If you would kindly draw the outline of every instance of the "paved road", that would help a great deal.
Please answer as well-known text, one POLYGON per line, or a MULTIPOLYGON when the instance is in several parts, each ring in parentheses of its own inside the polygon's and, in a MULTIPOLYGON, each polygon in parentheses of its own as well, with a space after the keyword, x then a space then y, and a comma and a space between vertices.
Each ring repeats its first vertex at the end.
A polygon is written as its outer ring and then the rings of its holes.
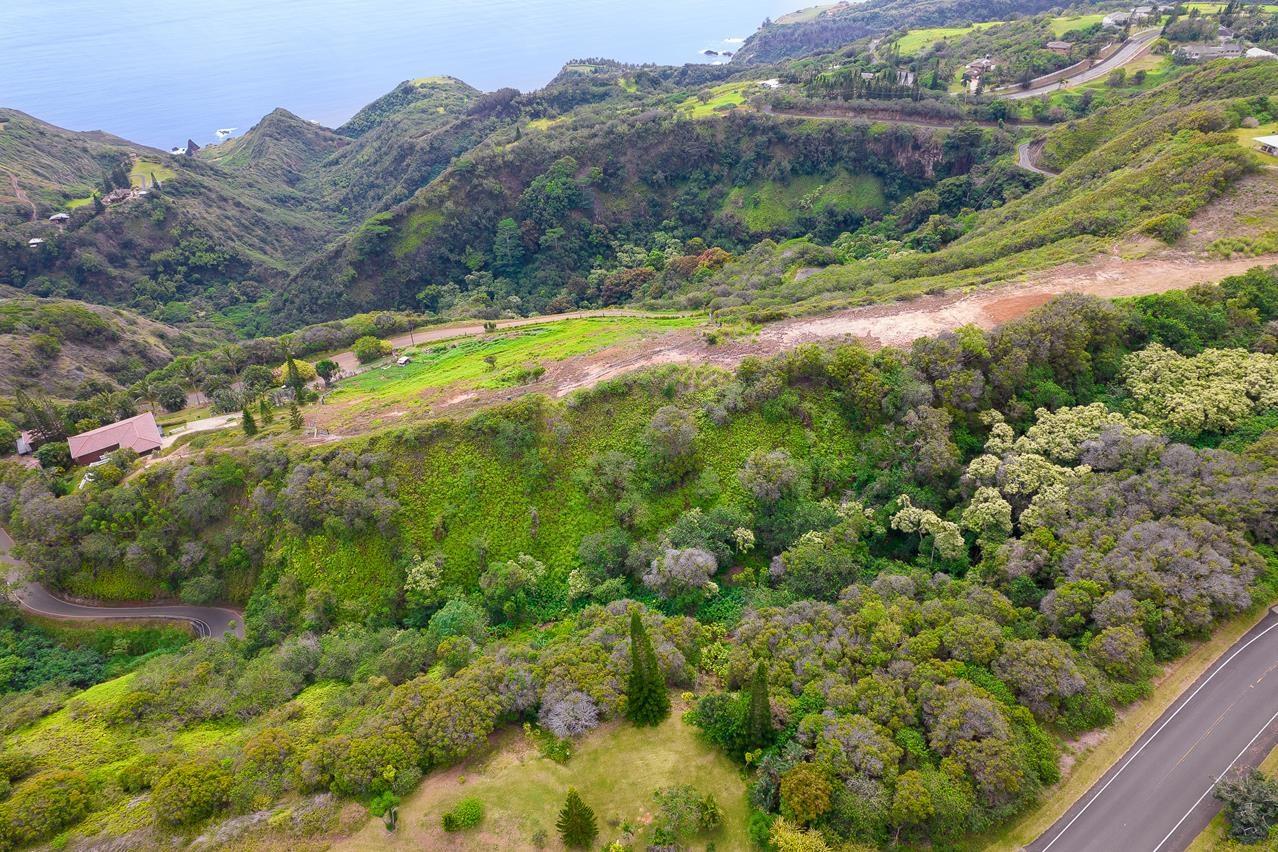
POLYGON ((1034 143, 1030 142, 1019 143, 1017 150, 1017 164, 1022 168, 1049 177, 1056 176, 1057 173, 1048 171, 1036 165, 1030 150, 1034 143))
POLYGON ((1112 71, 1132 61, 1147 51, 1152 43, 1161 33, 1161 29, 1155 28, 1137 34, 1114 54, 1106 60, 1065 80, 1036 88, 1003 90, 990 93, 1012 100, 1022 99, 1043 95, 1062 89, 1069 88, 1107 76, 1112 71))
POLYGON ((180 426, 174 426, 170 432, 167 428, 162 436, 161 448, 168 448, 180 438, 187 435, 200 432, 218 430, 238 424, 241 415, 237 413, 233 413, 192 421, 180 426))
POLYGON ((22 609, 34 614, 60 619, 75 620, 119 619, 123 620, 164 619, 189 622, 200 637, 223 638, 229 631, 242 638, 244 634, 242 613, 224 608, 166 604, 115 607, 74 604, 57 597, 37 583, 24 581, 22 564, 11 555, 13 541, 5 530, 0 530, 0 563, 5 564, 7 581, 15 587, 9 592, 22 609))
POLYGON ((1174 703, 1119 762, 1049 830, 1026 848, 1031 852, 1094 852, 1101 849, 1128 852, 1175 852, 1185 849, 1221 808, 1211 794, 1216 778, 1256 766, 1278 742, 1278 615, 1273 611, 1235 644, 1174 703))

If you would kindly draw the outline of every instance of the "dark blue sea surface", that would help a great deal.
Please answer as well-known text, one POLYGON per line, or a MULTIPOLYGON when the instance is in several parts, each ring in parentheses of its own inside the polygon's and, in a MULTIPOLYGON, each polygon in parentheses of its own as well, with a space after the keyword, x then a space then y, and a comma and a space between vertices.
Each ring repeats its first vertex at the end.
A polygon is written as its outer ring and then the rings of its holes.
POLYGON ((450 74, 486 91, 509 85, 526 91, 545 85, 569 59, 592 57, 665 64, 724 60, 703 55, 702 50, 731 51, 764 20, 794 8, 796 0, 467 0, 171 0, 0 0, 0 106, 19 109, 46 121, 75 130, 101 129, 157 148, 213 140, 218 128, 245 130, 273 108, 281 106, 305 118, 333 127, 403 80, 450 74))

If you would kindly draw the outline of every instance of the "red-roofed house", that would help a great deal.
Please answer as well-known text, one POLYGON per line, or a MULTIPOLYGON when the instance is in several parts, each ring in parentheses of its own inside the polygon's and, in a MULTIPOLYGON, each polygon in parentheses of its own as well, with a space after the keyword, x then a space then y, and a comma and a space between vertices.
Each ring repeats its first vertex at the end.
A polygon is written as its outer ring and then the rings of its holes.
POLYGON ((72 459, 76 464, 87 465, 97 461, 114 450, 122 448, 132 449, 140 455, 147 454, 161 447, 161 433, 153 415, 149 412, 95 429, 69 438, 68 443, 72 459))

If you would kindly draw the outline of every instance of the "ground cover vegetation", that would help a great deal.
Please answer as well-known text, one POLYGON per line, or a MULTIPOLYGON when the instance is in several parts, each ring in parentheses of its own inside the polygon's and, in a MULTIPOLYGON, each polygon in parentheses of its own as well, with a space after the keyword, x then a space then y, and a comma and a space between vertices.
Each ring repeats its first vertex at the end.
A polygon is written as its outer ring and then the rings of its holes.
MULTIPOLYGON (((1144 696, 1156 669, 1222 620, 1276 593, 1278 275, 1259 269, 1214 285, 1114 304, 1072 295, 990 333, 968 328, 919 341, 909 350, 804 346, 769 361, 747 360, 735 372, 671 367, 613 381, 559 403, 532 396, 466 419, 403 427, 316 448, 263 437, 68 491, 57 474, 3 465, 0 506, 21 556, 47 585, 101 597, 172 597, 243 604, 247 639, 195 643, 77 694, 58 687, 20 691, 5 699, 20 722, 2 740, 9 792, 0 805, 2 835, 15 846, 67 834, 149 845, 173 833, 224 832, 226 838, 339 830, 341 799, 359 799, 384 816, 428 774, 482 750, 496 729, 524 721, 547 753, 572 762, 573 740, 604 724, 675 724, 664 688, 690 692, 684 720, 749 773, 750 835, 783 848, 949 841, 996 826, 1030 805, 1057 777, 1058 740, 1109 723, 1116 708, 1144 696)), ((712 836, 723 793, 662 787, 656 800, 664 838, 712 836)), ((480 808, 446 809, 461 832, 481 831, 505 806, 479 798, 480 808)), ((601 842, 623 838, 625 828, 595 820, 601 842)), ((589 822, 573 807, 574 832, 589 822)))

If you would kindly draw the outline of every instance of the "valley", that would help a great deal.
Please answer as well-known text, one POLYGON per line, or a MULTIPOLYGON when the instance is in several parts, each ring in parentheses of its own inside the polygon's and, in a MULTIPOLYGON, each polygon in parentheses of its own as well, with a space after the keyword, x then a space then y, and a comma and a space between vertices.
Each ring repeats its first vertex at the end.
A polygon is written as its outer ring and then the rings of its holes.
POLYGON ((1092 848, 1107 837, 1160 850, 1266 848, 1278 834, 1275 721, 1263 709, 1278 580, 1278 162, 1269 152, 1278 102, 1278 12, 1237 3, 1131 8, 1110 2, 871 0, 804 9, 771 21, 712 62, 674 67, 577 55, 542 89, 484 91, 450 75, 408 78, 333 129, 277 108, 240 135, 175 154, 0 107, 0 544, 9 594, 0 598, 0 849, 753 849, 783 851, 1092 848))

